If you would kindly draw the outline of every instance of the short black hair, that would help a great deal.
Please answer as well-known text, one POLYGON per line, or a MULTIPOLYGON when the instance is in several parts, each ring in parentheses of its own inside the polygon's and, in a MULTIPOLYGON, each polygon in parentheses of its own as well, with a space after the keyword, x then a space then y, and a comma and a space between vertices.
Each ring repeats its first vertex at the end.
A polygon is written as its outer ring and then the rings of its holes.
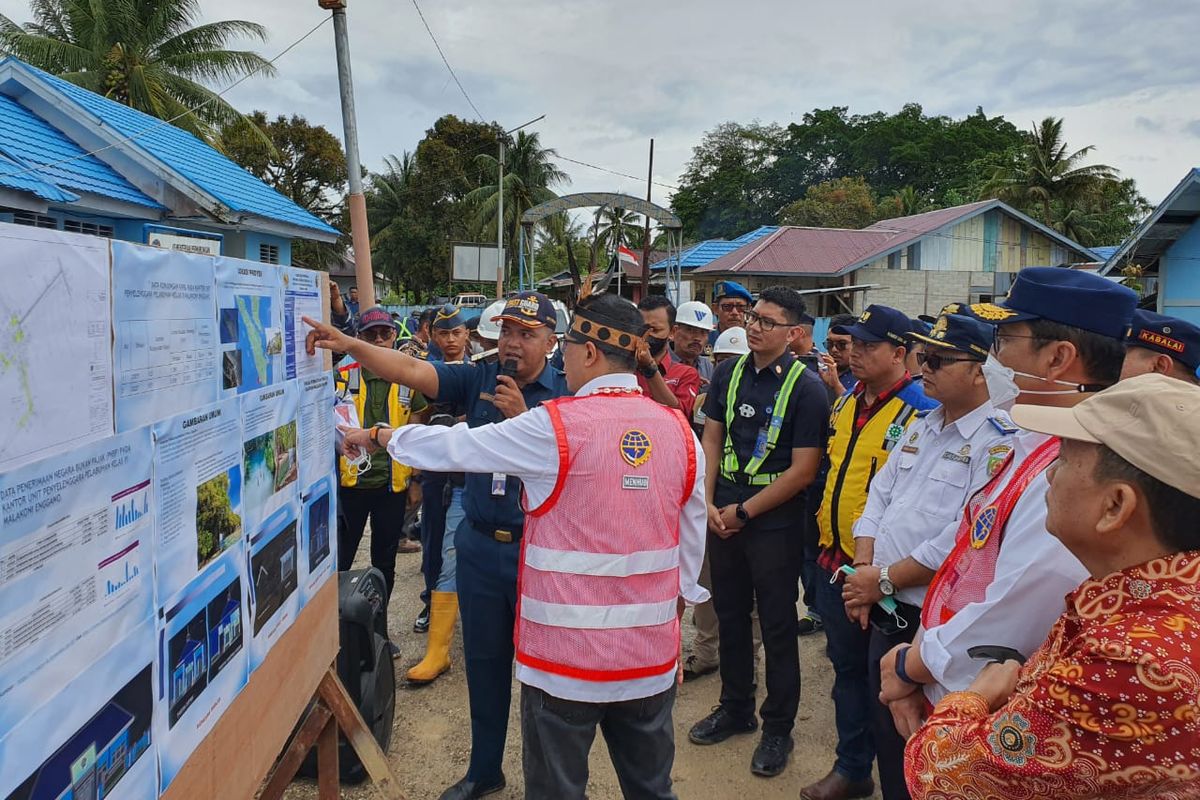
POLYGON ((856 323, 858 318, 852 314, 844 313, 832 316, 830 323, 830 332, 835 327, 843 327, 852 325, 856 323))
POLYGON ((1195 523, 1200 517, 1200 498, 1186 493, 1157 479, 1127 461, 1107 446, 1097 444, 1098 454, 1093 477, 1096 481, 1120 481, 1134 485, 1145 499, 1154 532, 1158 540, 1174 552, 1179 552, 1200 549, 1200 528, 1195 523))
POLYGON ((1028 322, 1035 349, 1040 350, 1053 342, 1064 341, 1073 344, 1090 382, 1107 387, 1114 385, 1119 381, 1125 353, 1125 343, 1111 337, 1045 319, 1035 319, 1028 322))
POLYGON ((806 306, 802 297, 796 290, 783 286, 772 286, 761 291, 758 298, 759 301, 772 303, 783 309, 788 322, 792 325, 799 325, 802 318, 806 313, 806 306))
POLYGON ((436 315, 436 309, 431 307, 423 310, 420 314, 418 320, 418 327, 424 327, 428 325, 431 325, 436 315))
POLYGON ((677 310, 674 304, 665 295, 647 295, 637 304, 637 309, 641 311, 651 311, 661 308, 665 308, 667 312, 669 325, 673 326, 676 322, 677 310))
MULTIPOLYGON (((588 315, 594 315, 602 321, 606 320, 626 330, 635 331, 644 331, 645 325, 638 306, 618 295, 601 294, 592 296, 581 302, 577 308, 583 310, 588 315)), ((566 336, 576 343, 590 342, 602 353, 611 364, 624 371, 633 372, 637 365, 636 355, 631 351, 611 345, 569 331, 566 336)))

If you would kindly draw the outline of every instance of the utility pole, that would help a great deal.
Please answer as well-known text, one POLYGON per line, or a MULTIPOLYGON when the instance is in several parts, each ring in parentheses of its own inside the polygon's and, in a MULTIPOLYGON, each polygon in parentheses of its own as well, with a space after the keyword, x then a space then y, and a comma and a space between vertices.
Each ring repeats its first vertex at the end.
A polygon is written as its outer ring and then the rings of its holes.
MULTIPOLYGON (((645 225, 642 264, 641 293, 642 298, 648 297, 649 292, 650 266, 649 262, 650 246, 650 218, 648 214, 645 219, 645 225)), ((654 138, 650 143, 646 202, 651 202, 654 149, 654 138)))
POLYGON ((507 136, 545 118, 545 114, 516 127, 498 134, 499 147, 498 176, 497 188, 498 194, 497 247, 497 266, 496 289, 497 299, 504 299, 504 267, 503 256, 504 252, 503 241, 504 215, 503 177, 505 158, 505 145, 507 136))
POLYGON ((339 87, 341 101, 349 187, 348 204, 350 215, 352 243, 355 259, 355 272, 361 307, 365 308, 376 304, 369 235, 359 153, 346 13, 346 0, 318 0, 318 6, 332 12, 339 87))

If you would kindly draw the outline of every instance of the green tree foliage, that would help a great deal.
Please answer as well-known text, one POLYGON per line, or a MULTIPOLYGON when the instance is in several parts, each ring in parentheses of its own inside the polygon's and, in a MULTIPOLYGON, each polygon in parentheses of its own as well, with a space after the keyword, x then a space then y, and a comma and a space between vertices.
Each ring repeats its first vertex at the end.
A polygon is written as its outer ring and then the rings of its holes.
MULTIPOLYGON (((340 141, 325 127, 311 124, 303 117, 296 115, 289 117, 281 115, 270 121, 263 111, 255 111, 248 117, 223 126, 216 143, 228 156, 252 174, 315 215, 342 231, 349 230, 345 202, 347 183, 346 160, 340 141)), ((293 244, 292 263, 325 270, 333 260, 339 257, 345 245, 342 241, 330 244, 296 240, 293 244)))
POLYGON ((599 261, 606 261, 605 255, 622 246, 639 251, 643 243, 645 219, 636 213, 615 207, 607 207, 601 210, 592 227, 592 234, 599 261))
MULTIPOLYGON (((757 122, 745 125, 727 121, 706 133, 687 164, 679 189, 672 198, 672 207, 683 223, 685 238, 700 239, 736 236, 760 225, 772 223, 784 202, 771 184, 774 177, 773 165, 784 134, 778 125, 763 125, 757 122)), ((802 191, 787 199, 802 197, 802 191)))
POLYGON ((813 227, 861 229, 879 219, 879 209, 872 189, 862 177, 832 179, 809 187, 803 198, 788 205, 780 212, 780 224, 813 227))
POLYGON ((226 49, 232 39, 266 40, 266 28, 256 23, 234 19, 194 25, 200 14, 200 0, 31 0, 32 21, 21 25, 0 14, 0 52, 11 54, 80 86, 174 124, 208 141, 220 125, 231 123, 242 116, 205 84, 216 82, 227 83, 254 71, 261 75, 274 75, 273 67, 260 55, 251 51, 226 49))
POLYGON ((241 531, 241 517, 232 511, 229 494, 230 484, 228 473, 223 473, 199 485, 197 489, 196 525, 198 542, 197 547, 198 562, 202 565, 220 553, 241 531))

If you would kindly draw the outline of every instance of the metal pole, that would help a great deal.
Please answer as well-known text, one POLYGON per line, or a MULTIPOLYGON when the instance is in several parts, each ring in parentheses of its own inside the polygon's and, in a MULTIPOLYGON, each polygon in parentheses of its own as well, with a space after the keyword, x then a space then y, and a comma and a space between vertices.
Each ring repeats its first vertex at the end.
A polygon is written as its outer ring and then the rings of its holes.
POLYGON ((502 134, 499 139, 498 181, 497 186, 498 193, 497 234, 497 261, 496 298, 501 300, 504 296, 503 231, 504 224, 503 213, 504 206, 503 185, 503 178, 505 154, 505 142, 502 134))
MULTIPOLYGON (((642 264, 641 295, 644 299, 649 293, 649 274, 650 266, 649 262, 650 244, 650 218, 647 214, 645 224, 642 264)), ((651 203, 653 161, 654 155, 654 140, 653 137, 650 141, 649 161, 646 200, 651 203)))
POLYGON ((359 153, 346 13, 344 0, 320 0, 320 6, 332 11, 340 96, 341 100, 349 190, 347 201, 350 214, 352 245, 355 257, 355 272, 361 308, 368 307, 376 303, 369 233, 359 153))

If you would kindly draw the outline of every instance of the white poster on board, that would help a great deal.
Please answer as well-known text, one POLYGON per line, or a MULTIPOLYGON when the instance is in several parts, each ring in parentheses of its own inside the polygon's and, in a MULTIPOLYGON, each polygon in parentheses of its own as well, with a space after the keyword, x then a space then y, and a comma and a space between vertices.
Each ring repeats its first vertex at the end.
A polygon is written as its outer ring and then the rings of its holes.
POLYGON ((250 669, 254 670, 264 661, 268 652, 296 619, 300 608, 299 585, 299 535, 296 503, 290 503, 275 511, 261 526, 249 541, 246 554, 249 597, 252 623, 250 633, 250 669))
POLYGON ((300 393, 296 381, 290 381, 245 395, 241 398, 243 483, 242 487, 243 523, 246 531, 255 531, 261 522, 281 507, 296 502, 299 496, 298 402, 300 393))
POLYGON ((152 525, 151 445, 148 427, 68 451, 0 475, 0 703, 0 731, 7 730, 94 663, 110 646, 152 617, 152 525))
POLYGON ((113 267, 114 392, 116 400, 116 427, 119 432, 149 424, 215 401, 218 393, 217 378, 221 355, 217 347, 214 271, 212 258, 113 241, 113 267))
POLYGON ((156 595, 160 603, 173 596, 215 559, 235 545, 243 537, 241 403, 236 397, 225 401, 202 407, 157 424, 154 429, 155 447, 155 499, 158 512, 155 519, 156 595))
POLYGON ((325 374, 297 381, 300 390, 299 413, 299 450, 301 495, 300 542, 301 602, 306 603, 327 579, 336 572, 336 518, 336 474, 333 414, 334 391, 332 374, 325 374))
POLYGON ((75 677, 47 698, 46 702, 18 725, 0 735, 0 796, 9 800, 41 800, 45 798, 103 798, 107 800, 153 800, 158 797, 157 764, 152 722, 153 705, 152 674, 154 628, 149 618, 75 677))
POLYGON ((9 470, 68 448, 77 447, 113 434, 111 323, 109 296, 109 240, 100 237, 0 223, 0 271, 6 276, 0 283, 0 423, 0 471, 9 470))
POLYGON ((279 266, 224 257, 214 259, 217 291, 217 323, 221 355, 220 388, 223 397, 255 391, 284 380, 284 371, 281 275, 279 266))
POLYGON ((321 296, 322 283, 328 280, 327 273, 292 267, 284 267, 282 274, 283 285, 285 377, 291 379, 319 374, 324 370, 323 354, 320 350, 309 356, 305 348, 305 340, 310 329, 302 320, 303 315, 319 320, 324 318, 321 296))
POLYGON ((245 548, 240 541, 211 564, 190 584, 160 609, 158 616, 154 684, 155 711, 154 728, 158 748, 161 789, 165 790, 196 747, 210 731, 246 683, 248 671, 244 624, 248 616, 240 564, 245 548))

